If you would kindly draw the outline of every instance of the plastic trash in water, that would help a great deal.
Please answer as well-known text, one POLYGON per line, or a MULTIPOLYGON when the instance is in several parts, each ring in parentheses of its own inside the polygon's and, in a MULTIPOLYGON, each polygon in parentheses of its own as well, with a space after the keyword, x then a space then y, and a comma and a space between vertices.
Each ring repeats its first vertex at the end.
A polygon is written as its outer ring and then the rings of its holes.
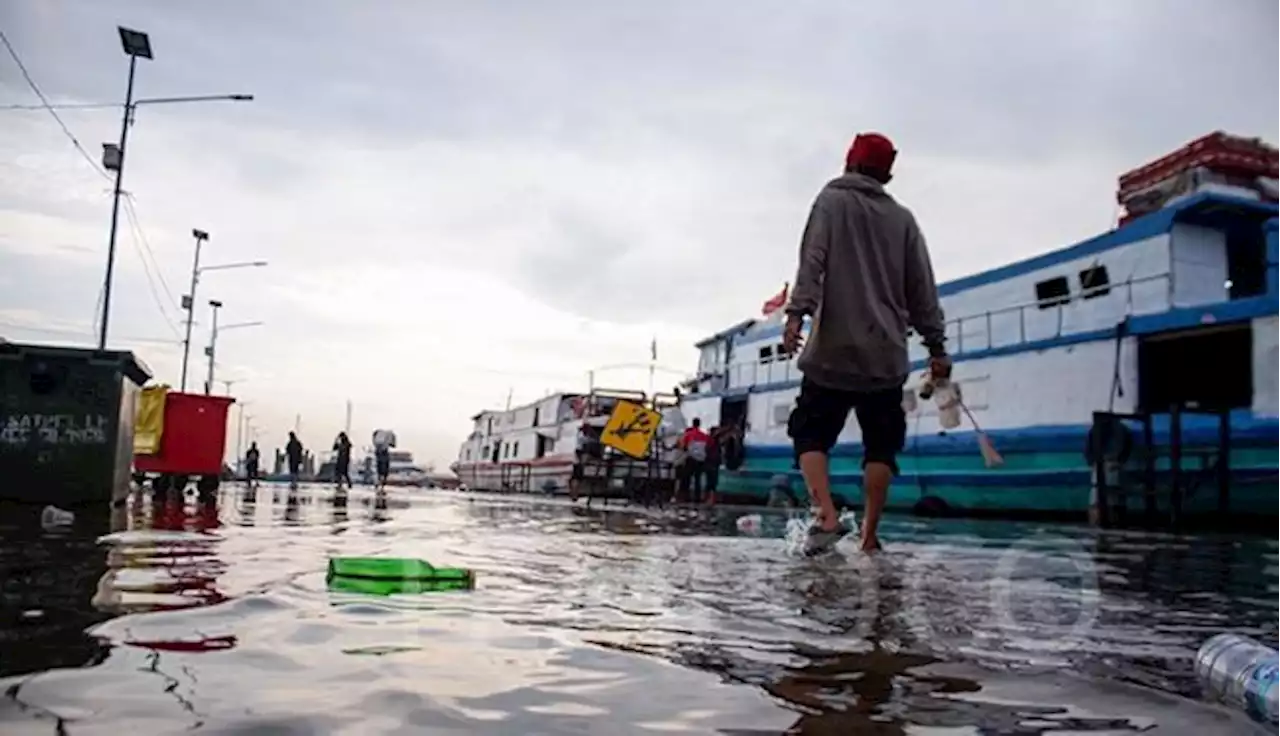
POLYGON ((74 522, 75 516, 73 512, 64 510, 48 504, 42 511, 41 520, 41 526, 47 529, 69 526, 74 522))
POLYGON ((475 574, 469 569, 437 567, 423 560, 408 558, 338 557, 329 559, 326 583, 331 591, 373 595, 411 594, 475 589, 475 574))
POLYGON ((739 533, 755 535, 760 533, 763 528, 763 517, 759 514, 749 514, 737 518, 736 522, 736 526, 739 533))
POLYGON ((1200 649, 1196 658, 1195 671, 1206 692, 1214 699, 1226 702, 1245 711, 1251 718, 1262 722, 1277 723, 1277 682, 1278 660, 1277 651, 1250 638, 1234 634, 1219 634, 1209 639, 1200 649))

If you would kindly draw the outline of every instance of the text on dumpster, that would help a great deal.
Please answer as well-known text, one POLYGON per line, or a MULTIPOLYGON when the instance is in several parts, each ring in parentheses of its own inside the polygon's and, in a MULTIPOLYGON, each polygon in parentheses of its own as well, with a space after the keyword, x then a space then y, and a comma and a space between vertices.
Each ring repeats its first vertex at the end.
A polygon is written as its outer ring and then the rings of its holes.
POLYGON ((66 446, 106 444, 107 439, 107 416, 99 414, 74 415, 70 414, 20 414, 0 418, 0 446, 12 446, 33 444, 66 446))

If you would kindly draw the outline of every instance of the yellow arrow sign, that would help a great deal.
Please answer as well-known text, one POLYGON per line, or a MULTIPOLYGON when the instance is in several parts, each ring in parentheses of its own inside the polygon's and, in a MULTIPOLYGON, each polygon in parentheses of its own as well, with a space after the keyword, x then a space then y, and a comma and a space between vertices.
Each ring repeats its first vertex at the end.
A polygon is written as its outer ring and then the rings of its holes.
POLYGON ((662 415, 639 404, 626 401, 618 401, 601 435, 601 443, 633 458, 642 459, 647 455, 652 440, 660 426, 662 415))

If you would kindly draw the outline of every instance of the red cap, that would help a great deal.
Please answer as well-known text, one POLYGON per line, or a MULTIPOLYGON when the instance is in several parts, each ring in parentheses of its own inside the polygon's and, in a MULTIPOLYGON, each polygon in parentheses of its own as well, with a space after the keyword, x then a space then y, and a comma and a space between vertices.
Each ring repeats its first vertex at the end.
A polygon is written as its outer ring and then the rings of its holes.
POLYGON ((863 133, 857 135, 849 148, 846 159, 846 168, 852 169, 860 165, 886 173, 890 173, 897 153, 891 141, 884 135, 877 133, 863 133))

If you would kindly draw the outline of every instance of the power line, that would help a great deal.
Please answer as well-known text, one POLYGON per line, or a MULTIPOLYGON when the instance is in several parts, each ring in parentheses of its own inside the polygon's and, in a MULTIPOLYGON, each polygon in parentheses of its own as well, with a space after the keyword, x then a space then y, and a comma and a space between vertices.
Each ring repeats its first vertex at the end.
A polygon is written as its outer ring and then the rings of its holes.
MULTIPOLYGON (((19 331, 42 334, 76 336, 90 338, 95 336, 96 332, 62 328, 39 327, 17 323, 5 322, 0 322, 0 327, 19 331)), ((124 337, 117 338, 120 342, 149 343, 171 345, 181 345, 181 340, 161 338, 139 337, 124 337)))
MULTIPOLYGON (((167 296, 170 304, 176 312, 182 312, 181 308, 175 299, 163 276, 162 270, 146 237, 132 201, 132 195, 125 194, 126 215, 135 241, 135 246, 141 248, 140 257, 145 253, 144 262, 144 268, 146 264, 146 257, 150 259, 151 268, 154 270, 156 279, 167 296)), ((163 313, 165 307, 161 307, 163 313)))
POLYGON ((0 40, 6 48, 16 64, 28 85, 40 100, 42 109, 47 110, 76 149, 97 173, 107 179, 111 178, 89 154, 76 137, 66 125, 35 82, 31 76, 21 58, 5 34, 0 30, 0 40))
POLYGON ((139 240, 139 231, 136 221, 133 217, 131 209, 126 208, 127 217, 129 221, 131 233, 131 240, 135 250, 139 256, 142 267, 149 291, 166 325, 176 338, 180 339, 179 332, 171 320, 156 287, 155 281, 139 240))
POLYGON ((40 105, 18 104, 14 104, 0 105, 0 110, 9 111, 38 111, 49 110, 50 108, 59 109, 106 109, 123 107, 122 103, 68 103, 55 105, 44 104, 40 105))
MULTIPOLYGON (((162 275, 159 265, 141 228, 131 197, 125 197, 126 213, 133 235, 133 244, 139 255, 149 289, 165 323, 177 337, 178 333, 156 289, 155 280, 159 280, 160 284, 176 311, 181 311, 162 275), (152 265, 147 264, 149 255, 152 265), (153 266, 156 276, 152 276, 153 266)), ((95 172, 108 180, 112 179, 89 154, 49 102, 30 74, 21 58, 4 33, 0 30, 0 38, 28 85, 41 101, 41 106, 9 106, 5 109, 44 109, 52 116, 64 134, 95 172)), ((95 328, 100 320, 105 317, 102 313, 103 294, 100 290, 94 313, 95 328)), ((102 105, 85 105, 91 107, 102 105)))

